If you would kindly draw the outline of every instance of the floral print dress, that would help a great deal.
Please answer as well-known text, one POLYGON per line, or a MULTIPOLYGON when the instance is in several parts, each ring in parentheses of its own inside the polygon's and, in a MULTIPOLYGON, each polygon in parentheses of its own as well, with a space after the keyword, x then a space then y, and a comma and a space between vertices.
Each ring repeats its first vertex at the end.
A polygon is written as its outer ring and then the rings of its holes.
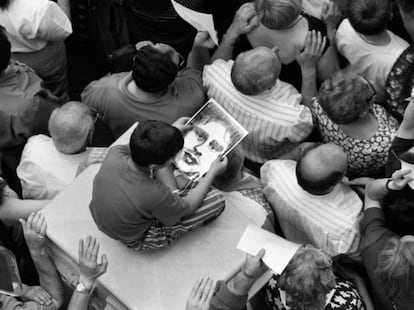
POLYGON ((382 106, 374 103, 369 112, 376 117, 378 124, 377 132, 372 136, 366 139, 361 140, 353 138, 344 133, 341 128, 330 119, 319 104, 316 98, 314 98, 311 109, 315 123, 322 137, 323 143, 333 143, 342 147, 347 156, 348 162, 348 166, 347 175, 350 179, 363 176, 367 176, 376 178, 383 176, 385 172, 384 168, 388 158, 388 153, 393 139, 399 125, 397 121, 391 116, 387 112, 382 106))
MULTIPOLYGON (((338 278, 337 278, 335 287, 328 296, 331 296, 324 309, 322 310, 365 310, 366 308, 364 303, 355 285, 351 282, 338 278)), ((281 297, 281 293, 277 285, 277 276, 274 275, 269 281, 266 286, 266 295, 265 299, 267 306, 267 310, 289 310, 284 304, 281 297)))

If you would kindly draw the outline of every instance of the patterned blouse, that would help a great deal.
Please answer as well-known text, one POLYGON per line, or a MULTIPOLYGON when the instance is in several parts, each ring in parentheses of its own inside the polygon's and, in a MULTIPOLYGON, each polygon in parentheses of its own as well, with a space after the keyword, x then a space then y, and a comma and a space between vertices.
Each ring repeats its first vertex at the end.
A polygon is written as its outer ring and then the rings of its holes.
POLYGON ((370 113, 374 115, 378 122, 378 128, 376 133, 368 139, 361 140, 353 138, 344 133, 338 125, 331 121, 318 102, 316 98, 313 99, 311 110, 314 118, 314 122, 321 134, 324 143, 333 143, 342 147, 347 155, 348 165, 347 176, 352 179, 357 177, 366 176, 377 178, 383 176, 385 172, 384 168, 388 158, 388 154, 392 140, 398 128, 398 122, 391 116, 390 116, 382 106, 375 104, 370 108, 370 113))
MULTIPOLYGON (((323 310, 365 310, 366 308, 364 303, 355 285, 351 282, 341 279, 337 278, 335 288, 327 295, 331 297, 323 310)), ((276 276, 273 276, 267 284, 266 289, 265 299, 267 306, 267 310, 285 310, 289 309, 283 304, 281 296, 277 283, 276 276)))

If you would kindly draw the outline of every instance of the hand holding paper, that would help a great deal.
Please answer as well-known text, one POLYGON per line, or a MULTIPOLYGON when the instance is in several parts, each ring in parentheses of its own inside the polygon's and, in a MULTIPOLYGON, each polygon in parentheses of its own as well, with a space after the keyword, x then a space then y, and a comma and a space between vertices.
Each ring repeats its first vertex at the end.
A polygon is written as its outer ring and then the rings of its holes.
POLYGON ((272 269, 274 273, 281 274, 298 249, 301 245, 286 240, 274 234, 253 225, 249 225, 243 234, 237 246, 237 248, 252 255, 256 255, 262 248, 266 251, 262 259, 267 266, 272 269))
POLYGON ((172 4, 174 8, 179 16, 190 24, 199 31, 207 31, 212 39, 217 46, 218 44, 218 40, 214 25, 213 16, 210 14, 201 13, 190 9, 180 4, 173 0, 171 0, 172 4))

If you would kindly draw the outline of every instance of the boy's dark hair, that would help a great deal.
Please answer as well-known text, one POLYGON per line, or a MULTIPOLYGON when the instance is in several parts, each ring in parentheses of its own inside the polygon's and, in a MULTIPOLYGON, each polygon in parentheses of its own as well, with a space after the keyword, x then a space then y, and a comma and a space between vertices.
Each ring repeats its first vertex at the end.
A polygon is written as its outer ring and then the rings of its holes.
POLYGON ((391 2, 388 0, 350 0, 348 7, 348 18, 353 28, 359 33, 365 35, 374 35, 378 34, 387 29, 388 23, 390 19, 392 10, 391 2))
POLYGON ((133 161, 139 166, 147 167, 151 164, 161 165, 176 155, 184 146, 184 139, 182 134, 179 129, 169 124, 160 121, 152 120, 148 120, 140 123, 133 132, 130 139, 130 150, 133 161))
POLYGON ((398 4, 402 11, 407 14, 414 14, 414 1, 410 0, 398 0, 398 4))
POLYGON ((343 172, 339 171, 333 171, 323 179, 317 180, 311 180, 305 177, 302 172, 302 159, 306 157, 306 154, 322 145, 322 143, 316 143, 316 144, 306 149, 302 154, 301 158, 297 162, 296 169, 295 171, 298 184, 302 189, 310 193, 315 195, 324 194, 333 186, 337 184, 344 176, 343 172))
POLYGON ((174 81, 179 70, 178 65, 174 63, 169 53, 163 53, 150 46, 144 46, 138 50, 134 58, 132 72, 132 76, 137 86, 145 92, 156 93, 163 91, 174 81))
POLYGON ((3 10, 7 9, 9 7, 10 3, 11 0, 0 0, 0 9, 3 10))
POLYGON ((386 196, 382 199, 381 204, 382 209, 384 213, 385 218, 387 227, 394 232, 401 236, 408 235, 414 235, 414 191, 407 185, 403 190, 397 191, 389 191, 386 196))
POLYGON ((11 54, 11 45, 9 41, 5 32, 5 30, 1 25, 0 28, 0 73, 2 73, 8 66, 10 60, 11 54))

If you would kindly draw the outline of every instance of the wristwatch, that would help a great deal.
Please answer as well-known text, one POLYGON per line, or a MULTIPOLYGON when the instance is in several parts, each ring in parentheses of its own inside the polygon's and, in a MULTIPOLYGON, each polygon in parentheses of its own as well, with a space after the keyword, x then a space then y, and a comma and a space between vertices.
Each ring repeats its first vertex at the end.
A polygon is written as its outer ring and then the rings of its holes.
POLYGON ((76 287, 76 291, 83 294, 88 294, 92 291, 92 287, 88 288, 84 285, 85 284, 79 281, 76 287))

